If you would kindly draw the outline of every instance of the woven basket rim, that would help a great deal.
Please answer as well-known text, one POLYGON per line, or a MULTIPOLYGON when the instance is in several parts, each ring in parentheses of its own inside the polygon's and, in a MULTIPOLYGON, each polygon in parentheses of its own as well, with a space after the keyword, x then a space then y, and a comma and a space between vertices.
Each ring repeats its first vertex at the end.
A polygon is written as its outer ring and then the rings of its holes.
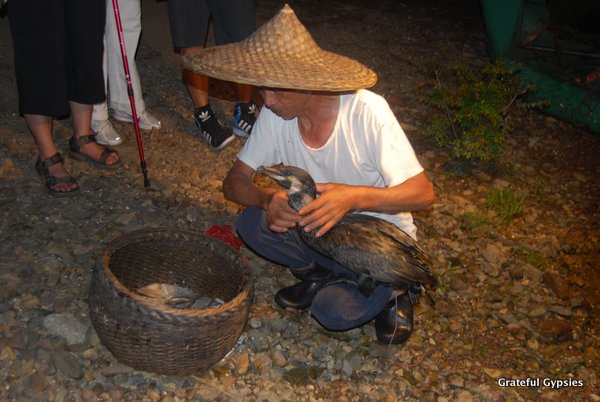
POLYGON ((158 311, 164 314, 184 316, 192 318, 199 317, 208 317, 221 314, 244 301, 251 288, 252 281, 251 270, 246 257, 238 251, 223 241, 199 232, 173 228, 160 228, 158 229, 141 229, 129 232, 109 242, 102 250, 97 260, 96 266, 118 292, 150 310, 158 311), (206 239, 228 249, 242 261, 243 271, 243 276, 239 291, 232 299, 217 307, 198 309, 181 309, 164 305, 160 305, 148 297, 131 290, 124 285, 120 281, 111 270, 109 265, 111 260, 112 253, 126 245, 138 242, 149 237, 149 235, 164 236, 165 240, 170 238, 166 236, 174 234, 189 238, 206 239))

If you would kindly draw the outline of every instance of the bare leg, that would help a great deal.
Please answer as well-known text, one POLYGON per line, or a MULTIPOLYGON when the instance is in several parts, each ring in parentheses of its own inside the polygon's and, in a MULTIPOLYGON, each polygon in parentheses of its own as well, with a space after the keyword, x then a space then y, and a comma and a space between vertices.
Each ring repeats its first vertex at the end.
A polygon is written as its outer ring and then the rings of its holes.
POLYGON ((90 135, 91 114, 93 106, 91 105, 83 104, 71 101, 69 103, 71 111, 71 116, 73 121, 74 131, 74 135, 78 138, 83 135, 90 135))
MULTIPOLYGON (((208 86, 208 77, 198 74, 186 69, 183 69, 182 76, 191 98, 195 109, 201 107, 205 106, 209 103, 208 86)), ((182 56, 199 50, 204 48, 204 46, 196 46, 198 47, 182 48, 180 51, 182 56)))
POLYGON ((252 101, 253 90, 253 86, 247 84, 233 83, 233 87, 237 103, 247 103, 252 101))
MULTIPOLYGON (((209 87, 208 77, 198 74, 186 69, 184 69, 182 73, 183 79, 191 98, 195 108, 206 106, 209 102, 208 86, 209 87)), ((253 86, 245 84, 233 83, 233 87, 236 99, 237 102, 246 103, 252 101, 253 90, 253 86)), ((204 48, 204 46, 196 46, 198 47, 182 48, 180 51, 182 56, 199 50, 204 48)))
MULTIPOLYGON (((93 106, 70 101, 69 101, 74 128, 74 134, 76 138, 90 134, 90 130, 92 111, 93 106)), ((98 161, 105 148, 95 143, 91 142, 81 146, 80 151, 98 161)), ((117 153, 113 151, 107 159, 106 164, 111 165, 119 161, 119 157, 117 153)))
MULTIPOLYGON (((58 151, 53 141, 52 134, 52 118, 48 116, 25 114, 25 121, 36 143, 42 161, 56 154, 58 151)), ((50 176, 61 177, 65 177, 69 175, 61 162, 48 167, 48 173, 50 176)), ((58 183, 51 188, 56 191, 67 192, 74 190, 79 186, 75 183, 58 183)))

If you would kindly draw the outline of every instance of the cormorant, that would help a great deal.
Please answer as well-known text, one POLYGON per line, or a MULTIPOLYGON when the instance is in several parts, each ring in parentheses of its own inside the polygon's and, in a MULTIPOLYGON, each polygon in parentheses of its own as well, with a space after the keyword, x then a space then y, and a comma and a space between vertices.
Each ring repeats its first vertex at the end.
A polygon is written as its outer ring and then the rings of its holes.
MULTIPOLYGON (((412 304, 416 304, 424 285, 436 286, 437 281, 429 269, 430 259, 415 240, 391 222, 369 215, 358 213, 351 213, 346 215, 333 227, 321 237, 314 236, 318 229, 308 232, 300 228, 298 229, 306 243, 320 253, 331 258, 340 264, 361 276, 369 277, 375 281, 397 289, 404 289, 408 292, 412 304)), ((316 185, 311 176, 304 170, 294 166, 284 166, 264 167, 260 166, 256 171, 271 178, 289 194, 289 205, 297 211, 317 198, 316 185)))

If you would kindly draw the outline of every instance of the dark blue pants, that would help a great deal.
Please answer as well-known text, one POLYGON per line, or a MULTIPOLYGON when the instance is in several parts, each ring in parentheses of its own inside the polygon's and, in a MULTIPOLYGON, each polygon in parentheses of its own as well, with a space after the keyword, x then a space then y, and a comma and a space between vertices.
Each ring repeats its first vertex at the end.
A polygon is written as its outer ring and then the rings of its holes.
POLYGON ((277 233, 270 230, 267 225, 265 211, 259 208, 248 207, 240 216, 236 225, 236 230, 247 246, 263 258, 288 267, 292 270, 301 270, 315 263, 336 273, 349 275, 352 279, 356 276, 353 272, 329 258, 311 249, 301 238, 297 230, 291 230, 283 234, 277 233))
MULTIPOLYGON (((270 230, 267 225, 265 211, 259 208, 247 207, 240 216, 236 225, 236 230, 247 246, 260 256, 264 258, 298 271, 305 269, 315 263, 338 274, 344 274, 355 280, 357 275, 340 264, 310 248, 301 238, 297 230, 291 230, 283 234, 276 233, 270 230)), ((391 297, 392 289, 381 285, 377 286, 370 296, 366 297, 355 288, 345 283, 324 287, 317 295, 311 307, 312 314, 324 327, 334 330, 347 330, 363 324, 369 321, 383 309, 391 297)))

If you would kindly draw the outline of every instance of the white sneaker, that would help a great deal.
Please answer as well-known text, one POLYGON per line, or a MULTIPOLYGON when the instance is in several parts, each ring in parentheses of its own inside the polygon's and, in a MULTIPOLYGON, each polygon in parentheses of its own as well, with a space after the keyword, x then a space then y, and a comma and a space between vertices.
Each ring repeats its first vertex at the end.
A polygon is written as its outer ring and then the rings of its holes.
POLYGON ((91 127, 92 135, 94 135, 97 142, 102 145, 114 146, 122 143, 122 139, 118 133, 117 133, 108 119, 104 120, 92 120, 91 127))
MULTIPOLYGON (((143 113, 138 114, 138 124, 139 128, 146 130, 151 130, 154 128, 159 129, 161 128, 161 124, 160 120, 152 115, 148 111, 144 111, 143 113)), ((130 123, 134 123, 131 114, 132 113, 122 112, 114 109, 112 116, 114 118, 117 120, 130 123)))

